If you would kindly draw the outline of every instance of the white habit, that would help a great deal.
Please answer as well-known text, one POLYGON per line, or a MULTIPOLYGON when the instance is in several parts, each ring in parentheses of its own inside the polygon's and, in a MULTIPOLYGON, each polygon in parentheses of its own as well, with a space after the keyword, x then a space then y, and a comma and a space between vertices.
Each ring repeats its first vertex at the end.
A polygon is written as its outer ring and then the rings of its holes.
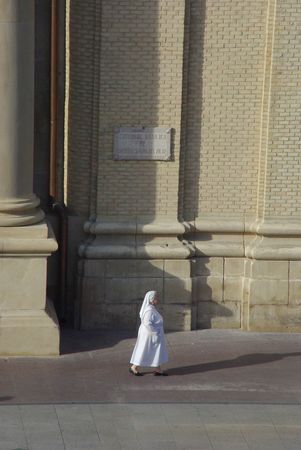
POLYGON ((168 356, 165 339, 163 325, 163 318, 156 309, 154 305, 149 304, 150 301, 155 293, 154 291, 149 291, 146 295, 140 312, 141 324, 139 328, 137 341, 131 357, 130 363, 136 366, 157 367, 167 362, 168 360, 168 356))

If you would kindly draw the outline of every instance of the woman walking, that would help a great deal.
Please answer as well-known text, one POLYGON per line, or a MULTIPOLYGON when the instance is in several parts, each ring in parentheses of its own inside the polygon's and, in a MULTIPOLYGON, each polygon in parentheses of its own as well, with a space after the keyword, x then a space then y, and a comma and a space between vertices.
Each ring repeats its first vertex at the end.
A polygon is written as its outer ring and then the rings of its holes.
POLYGON ((153 367, 155 368, 154 375, 159 376, 165 376, 168 374, 162 371, 161 365, 168 361, 168 355, 165 340, 163 325, 163 319, 156 308, 158 301, 158 295, 156 291, 148 291, 145 296, 139 315, 141 320, 141 324, 139 328, 137 341, 130 361, 131 365, 129 369, 130 373, 136 376, 144 375, 139 370, 139 366, 153 367))

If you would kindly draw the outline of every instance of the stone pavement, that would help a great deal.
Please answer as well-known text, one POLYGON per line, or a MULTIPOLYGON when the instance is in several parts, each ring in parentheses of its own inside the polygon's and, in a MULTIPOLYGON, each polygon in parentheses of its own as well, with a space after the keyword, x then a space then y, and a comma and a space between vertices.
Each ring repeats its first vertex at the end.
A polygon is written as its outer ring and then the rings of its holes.
POLYGON ((132 450, 193 450, 246 450, 250 449, 293 450, 301 450, 301 409, 299 405, 190 404, 143 404, 114 404, 36 405, 4 406, 0 407, 0 432, 1 438, 0 449, 7 450, 25 449, 36 450, 119 450, 123 449, 132 450))
POLYGON ((301 334, 266 334, 208 330, 167 334, 170 357, 168 367, 169 377, 156 377, 146 368, 144 377, 134 377, 128 373, 128 362, 136 338, 125 333, 83 332, 64 330, 62 334, 62 356, 53 358, 0 358, 0 450, 77 450, 162 449, 267 450, 301 450, 301 334))

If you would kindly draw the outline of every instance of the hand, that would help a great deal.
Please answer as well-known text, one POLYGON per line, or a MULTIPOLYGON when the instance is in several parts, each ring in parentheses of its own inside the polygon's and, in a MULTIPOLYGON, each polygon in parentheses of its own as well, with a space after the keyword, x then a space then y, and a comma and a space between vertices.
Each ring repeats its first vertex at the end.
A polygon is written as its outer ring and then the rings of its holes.
POLYGON ((159 334, 154 333, 153 335, 152 333, 152 343, 155 344, 159 343, 159 334))

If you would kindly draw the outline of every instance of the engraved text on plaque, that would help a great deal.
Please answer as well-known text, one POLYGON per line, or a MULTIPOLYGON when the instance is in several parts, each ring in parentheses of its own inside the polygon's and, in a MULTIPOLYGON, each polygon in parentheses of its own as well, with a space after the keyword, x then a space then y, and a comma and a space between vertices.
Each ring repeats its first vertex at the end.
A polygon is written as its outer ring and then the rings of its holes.
POLYGON ((119 160, 171 160, 171 128, 147 127, 140 128, 136 127, 121 127, 115 129, 114 142, 114 159, 119 160))

